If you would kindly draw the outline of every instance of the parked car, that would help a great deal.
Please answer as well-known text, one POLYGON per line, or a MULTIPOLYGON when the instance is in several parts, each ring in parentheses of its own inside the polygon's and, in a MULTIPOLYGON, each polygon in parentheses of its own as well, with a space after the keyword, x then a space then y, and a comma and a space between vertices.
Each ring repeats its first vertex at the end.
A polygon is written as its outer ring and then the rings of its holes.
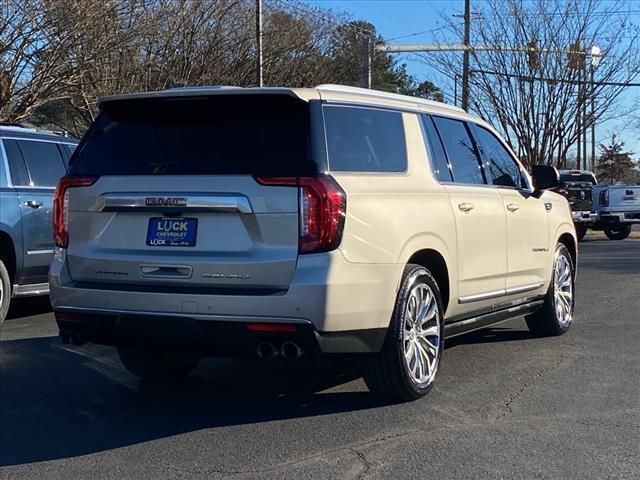
POLYGON ((578 241, 582 240, 588 230, 594 223, 597 219, 597 215, 593 209, 592 192, 593 186, 597 184, 596 176, 591 172, 586 170, 560 170, 560 185, 557 192, 565 196, 569 202, 571 208, 573 220, 577 235, 578 241))
POLYGON ((594 188, 594 199, 598 198, 595 207, 598 217, 597 221, 593 228, 598 230, 602 230, 609 239, 614 240, 621 240, 626 238, 630 235, 633 224, 640 224, 640 185, 631 186, 625 185, 600 185, 594 188))
POLYGON ((58 185, 54 209, 56 252, 50 271, 51 297, 63 341, 79 344, 88 341, 116 346, 125 368, 141 378, 184 377, 206 356, 245 356, 283 361, 339 355, 358 358, 368 387, 382 396, 406 400, 421 397, 431 389, 443 354, 443 339, 524 314, 529 327, 536 334, 555 335, 568 331, 573 318, 577 240, 568 203, 562 196, 547 189, 558 187, 558 171, 551 167, 535 167, 532 179, 491 126, 455 107, 411 97, 326 84, 312 89, 266 88, 194 88, 102 98, 99 115, 71 159, 69 173, 58 185))
POLYGON ((0 125, 0 323, 6 318, 12 297, 22 297, 49 294, 47 275, 53 252, 52 225, 52 205, 54 189, 60 178, 64 176, 69 157, 77 144, 77 140, 60 134, 13 125, 0 125))

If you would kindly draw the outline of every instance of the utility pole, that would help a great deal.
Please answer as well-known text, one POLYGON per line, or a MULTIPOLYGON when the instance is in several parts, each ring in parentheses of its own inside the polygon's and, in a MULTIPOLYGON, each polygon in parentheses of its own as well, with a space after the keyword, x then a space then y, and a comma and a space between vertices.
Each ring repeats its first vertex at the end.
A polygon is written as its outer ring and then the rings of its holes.
POLYGON ((258 87, 263 87, 263 60, 262 37, 262 0, 256 0, 256 76, 257 74, 256 82, 258 87))
POLYGON ((372 41, 370 37, 366 37, 362 43, 362 62, 363 68, 361 78, 361 85, 363 88, 372 89, 372 41))
POLYGON ((470 49, 469 51, 470 43, 470 25, 471 19, 470 0, 465 0, 464 23, 464 34, 463 43, 466 48, 463 53, 462 87, 462 91, 461 106, 463 110, 468 111, 469 105, 469 65, 470 49))

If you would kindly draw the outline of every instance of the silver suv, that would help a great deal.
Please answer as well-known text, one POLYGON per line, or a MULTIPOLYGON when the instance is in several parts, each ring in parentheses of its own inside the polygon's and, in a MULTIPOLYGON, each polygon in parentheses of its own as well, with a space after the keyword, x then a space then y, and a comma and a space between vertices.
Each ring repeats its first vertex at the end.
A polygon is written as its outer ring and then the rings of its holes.
POLYGON ((568 203, 562 196, 545 189, 559 186, 555 168, 536 167, 533 181, 489 125, 457 108, 414 98, 354 88, 326 85, 311 89, 265 88, 191 88, 104 98, 100 103, 101 112, 73 155, 68 175, 59 185, 55 205, 55 255, 50 272, 51 296, 62 339, 75 344, 88 341, 115 345, 126 368, 139 377, 174 377, 188 374, 205 356, 249 356, 290 361, 327 355, 349 355, 359 361, 370 390, 394 399, 417 399, 431 389, 443 352, 443 339, 523 314, 530 329, 539 334, 562 334, 569 328, 573 317, 576 238, 568 203))

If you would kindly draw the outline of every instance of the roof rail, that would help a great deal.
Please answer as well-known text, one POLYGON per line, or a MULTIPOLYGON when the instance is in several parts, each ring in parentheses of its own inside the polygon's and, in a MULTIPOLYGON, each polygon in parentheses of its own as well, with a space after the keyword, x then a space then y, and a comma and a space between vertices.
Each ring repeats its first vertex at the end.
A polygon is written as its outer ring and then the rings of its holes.
POLYGON ((322 84, 313 88, 320 90, 348 93, 387 99, 407 102, 410 101, 416 103, 459 111, 460 113, 465 111, 459 107, 444 103, 431 100, 427 100, 419 97, 415 97, 388 92, 356 87, 331 84, 322 84))
POLYGON ((238 86, 216 85, 202 85, 200 86, 191 86, 173 87, 165 89, 164 91, 191 91, 203 89, 237 89, 244 88, 238 86))

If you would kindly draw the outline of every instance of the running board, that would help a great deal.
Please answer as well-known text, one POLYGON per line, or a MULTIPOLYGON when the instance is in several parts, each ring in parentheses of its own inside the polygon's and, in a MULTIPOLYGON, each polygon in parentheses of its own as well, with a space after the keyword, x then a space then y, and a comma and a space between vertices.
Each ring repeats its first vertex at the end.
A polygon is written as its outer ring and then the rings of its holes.
POLYGON ((12 297, 25 297, 45 295, 49 293, 49 283, 39 283, 41 284, 17 285, 13 285, 12 293, 12 297))
POLYGON ((488 313, 457 321, 449 324, 445 324, 445 338, 450 338, 476 330, 520 316, 526 315, 536 310, 542 306, 544 302, 543 300, 537 300, 509 308, 488 313))

